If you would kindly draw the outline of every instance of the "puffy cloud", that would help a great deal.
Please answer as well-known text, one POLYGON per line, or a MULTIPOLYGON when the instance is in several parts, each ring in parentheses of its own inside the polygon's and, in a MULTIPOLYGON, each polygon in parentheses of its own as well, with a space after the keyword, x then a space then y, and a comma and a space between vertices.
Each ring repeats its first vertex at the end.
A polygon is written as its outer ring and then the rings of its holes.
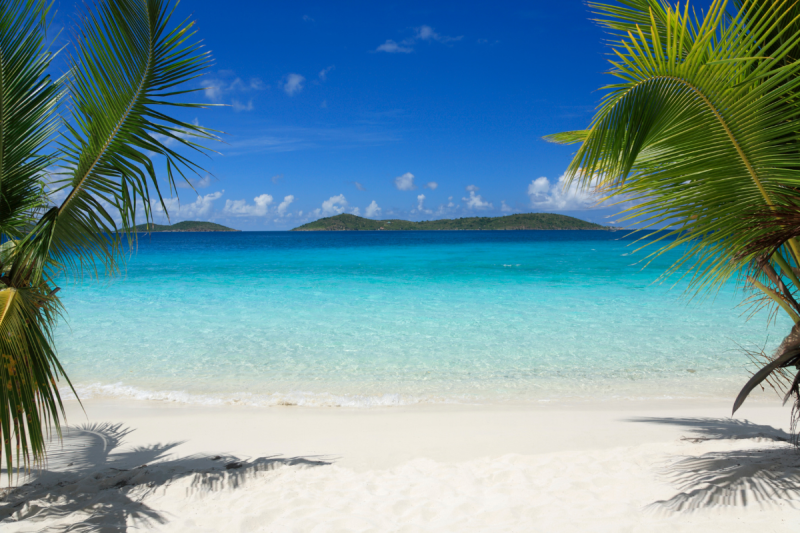
POLYGON ((467 191, 471 192, 475 191, 475 192, 479 190, 479 187, 478 187, 474 185, 468 185, 466 188, 467 191))
POLYGON ((340 195, 330 197, 330 198, 322 203, 321 214, 325 216, 331 216, 343 213, 347 205, 346 197, 341 193, 340 195))
POLYGON ((418 202, 417 209, 418 211, 423 213, 430 214, 432 213, 432 211, 424 208, 424 202, 426 198, 424 194, 419 194, 417 197, 418 202))
POLYGON ((223 212, 228 215, 235 216, 262 216, 266 215, 269 206, 273 201, 273 197, 268 194, 263 194, 254 198, 254 204, 250 205, 244 200, 226 200, 223 212))
POLYGON ((288 195, 284 197, 282 202, 278 205, 277 212, 280 216, 284 216, 291 203, 294 201, 295 197, 292 195, 288 195))
POLYGON ((501 212, 504 212, 509 213, 514 211, 511 207, 507 205, 505 201, 503 201, 505 200, 501 201, 501 212))
POLYGON ((533 197, 534 196, 543 195, 549 192, 550 188, 550 183, 548 178, 544 177, 541 177, 534 180, 529 184, 528 189, 528 195, 533 197))
POLYGON ((403 191, 408 191, 413 190, 417 187, 414 184, 414 175, 409 172, 395 178, 394 182, 397 189, 403 191))
POLYGON ((321 81, 325 81, 327 80, 327 76, 329 72, 335 69, 335 65, 332 65, 320 71, 318 76, 321 81))
POLYGON ((386 42, 378 46, 376 50, 377 52, 398 53, 409 53, 414 50, 410 47, 406 46, 402 46, 393 40, 389 39, 386 42))
POLYGON ((354 181, 353 183, 357 190, 362 191, 366 191, 366 189, 360 182, 354 181))
POLYGON ((289 96, 293 96, 296 93, 302 91, 305 77, 299 74, 291 73, 287 75, 285 84, 284 85, 284 90, 289 96))
POLYGON ((424 185, 424 188, 428 188, 429 189, 434 190, 438 188, 438 183, 433 181, 431 181, 424 185))
POLYGON ((271 178, 272 183, 275 184, 279 183, 284 177, 284 174, 276 174, 278 175, 273 175, 271 178))
POLYGON ((596 206, 599 200, 599 194, 594 190, 597 180, 593 179, 590 187, 586 190, 580 190, 575 183, 568 186, 566 176, 562 175, 556 184, 551 184, 549 178, 543 177, 532 180, 528 187, 528 193, 532 208, 546 208, 558 210, 571 210, 588 209, 596 206))
POLYGON ((164 207, 156 200, 152 200, 151 204, 154 214, 160 214, 165 216, 168 214, 172 217, 179 217, 183 220, 208 216, 211 212, 213 207, 213 202, 218 199, 224 194, 224 190, 204 195, 198 195, 194 203, 181 204, 178 198, 165 198, 164 202, 168 211, 165 214, 164 207))
POLYGON ((351 214, 358 216, 360 215, 360 208, 358 207, 354 207, 353 209, 352 207, 351 214))
POLYGON ((480 195, 476 194, 475 189, 476 191, 477 187, 469 190, 470 194, 468 198, 461 198, 466 204, 467 208, 477 210, 481 210, 486 209, 493 208, 493 205, 487 201, 484 201, 480 195))
POLYGON ((373 218, 379 216, 380 216, 382 210, 374 200, 365 208, 365 216, 369 218, 373 218))

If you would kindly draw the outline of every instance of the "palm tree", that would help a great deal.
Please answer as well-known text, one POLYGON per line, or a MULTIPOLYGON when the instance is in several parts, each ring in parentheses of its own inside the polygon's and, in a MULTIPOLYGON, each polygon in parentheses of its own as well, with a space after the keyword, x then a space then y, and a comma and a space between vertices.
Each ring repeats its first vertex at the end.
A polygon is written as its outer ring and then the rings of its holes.
POLYGON ((65 76, 52 79, 53 57, 46 44, 50 7, 42 0, 0 0, 0 441, 0 452, 11 479, 13 465, 30 467, 43 459, 51 425, 60 437, 60 421, 64 413, 56 382, 61 378, 71 387, 53 347, 53 328, 63 311, 55 285, 60 276, 115 270, 122 256, 123 238, 130 242, 137 215, 150 222, 152 205, 163 200, 153 156, 162 156, 166 164, 165 186, 173 193, 176 178, 198 167, 175 149, 182 147, 204 152, 196 141, 214 139, 212 131, 165 114, 170 107, 202 107, 185 101, 186 83, 200 75, 209 63, 209 56, 195 40, 191 22, 171 23, 174 8, 168 0, 99 0, 94 7, 85 9, 71 44, 65 76))
POLYGON ((743 273, 755 304, 786 312, 795 325, 765 367, 755 373, 733 404, 735 413, 752 389, 765 381, 793 395, 800 406, 799 373, 792 377, 786 369, 800 364, 800 309, 797 292, 800 287, 800 215, 800 6, 795 2, 766 0, 728 2, 715 0, 704 15, 698 15, 687 3, 680 7, 663 0, 622 0, 616 5, 589 3, 611 36, 611 73, 618 81, 610 85, 588 129, 549 136, 548 140, 561 143, 581 143, 568 170, 570 180, 584 188, 597 188, 608 200, 632 202, 623 212, 625 220, 636 219, 646 227, 666 226, 670 230, 654 241, 656 255, 680 247, 686 251, 667 274, 680 270, 689 280, 691 290, 715 289, 732 276, 743 273))

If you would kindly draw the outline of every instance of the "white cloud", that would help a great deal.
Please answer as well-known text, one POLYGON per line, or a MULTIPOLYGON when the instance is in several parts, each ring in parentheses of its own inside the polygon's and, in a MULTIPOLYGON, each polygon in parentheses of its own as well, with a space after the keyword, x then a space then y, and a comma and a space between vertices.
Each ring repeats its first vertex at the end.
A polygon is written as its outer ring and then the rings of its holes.
POLYGON ((461 40, 463 36, 454 37, 444 36, 435 32, 431 26, 423 25, 416 29, 416 34, 413 39, 416 40, 432 41, 433 40, 444 43, 447 43, 461 40))
POLYGON ((409 172, 395 178, 394 182, 397 189, 403 191, 408 191, 413 190, 417 187, 414 184, 414 175, 409 172))
POLYGON ((207 175, 199 179, 194 179, 190 178, 188 183, 185 181, 176 181, 176 187, 181 188, 189 188, 200 189, 209 187, 211 184, 211 175, 207 175))
POLYGON ((289 96, 293 96, 296 93, 302 91, 305 77, 299 74, 291 73, 287 75, 285 84, 284 85, 284 90, 289 96))
POLYGON ((424 208, 424 202, 426 198, 424 194, 419 194, 417 197, 418 202, 417 209, 420 212, 430 214, 432 213, 432 211, 424 208))
POLYGON ((358 216, 360 215, 360 209, 359 207, 355 207, 351 210, 351 214, 358 216))
POLYGON ((151 200, 151 204, 154 214, 160 214, 165 216, 168 214, 172 217, 178 217, 185 220, 188 219, 204 217, 210 214, 213 207, 213 202, 218 199, 224 194, 224 190, 204 195, 198 195, 194 203, 181 204, 178 198, 165 198, 164 200, 167 210, 166 214, 161 203, 156 200, 151 200))
POLYGON ((295 198, 293 195, 286 195, 284 199, 279 205, 277 209, 277 213, 281 216, 284 216, 288 208, 295 198))
POLYGON ((501 212, 504 212, 509 213, 514 211, 511 207, 507 205, 505 201, 503 201, 505 200, 501 201, 501 212))
POLYGON ((253 100, 251 99, 245 104, 241 103, 238 99, 233 99, 231 105, 234 111, 238 112, 245 111, 252 111, 254 108, 253 104, 253 100))
POLYGON ((479 190, 479 187, 478 187, 474 185, 468 185, 466 188, 466 190, 470 192, 479 190))
MULTIPOLYGON (((251 78, 248 83, 237 77, 230 82, 231 71, 219 71, 220 77, 206 79, 200 82, 203 86, 204 95, 210 100, 214 102, 221 102, 226 93, 237 92, 262 91, 268 87, 258 78, 251 78)), ((238 111, 237 106, 242 106, 241 102, 235 99, 232 103, 232 107, 238 111)), ((253 104, 251 103, 243 105, 246 107, 253 104)))
POLYGON ((348 204, 344 195, 340 193, 340 195, 330 197, 330 198, 322 203, 321 214, 325 216, 331 216, 343 213, 348 204))
POLYGON ((432 181, 423 186, 426 188, 433 190, 437 189, 439 183, 432 181))
POLYGON ((279 183, 284 177, 284 174, 276 174, 278 175, 273 175, 271 178, 272 183, 275 184, 279 183))
POLYGON ((481 210, 491 208, 493 208, 493 205, 487 201, 484 201, 480 195, 476 194, 475 190, 477 187, 469 190, 470 194, 468 198, 462 198, 462 201, 466 202, 466 206, 470 209, 481 210))
POLYGON ((413 49, 409 47, 400 45, 393 40, 389 39, 386 42, 378 46, 376 50, 377 52, 398 53, 409 53, 413 51, 413 49))
POLYGON ((250 205, 244 200, 226 200, 223 212, 228 215, 235 216, 262 216, 266 215, 269 206, 273 201, 273 197, 268 194, 263 194, 254 198, 254 204, 250 205))
POLYGON ((360 182, 354 181, 353 183, 357 190, 362 191, 366 191, 366 189, 360 182))
POLYGON ((548 178, 544 177, 541 177, 534 180, 529 184, 528 189, 528 195, 533 196, 544 195, 549 191, 550 187, 550 183, 548 178))
POLYGON ((379 216, 380 216, 382 210, 374 200, 365 208, 365 216, 369 218, 373 218, 379 216))
POLYGON ((327 76, 329 72, 335 69, 335 65, 332 65, 320 71, 318 76, 321 81, 325 81, 327 80, 327 76))
POLYGON ((395 53, 409 53, 413 51, 413 45, 420 41, 430 42, 435 41, 442 43, 449 43, 461 40, 464 36, 453 37, 441 35, 436 32, 431 26, 423 25, 415 29, 415 34, 411 37, 403 40, 399 44, 390 38, 383 44, 377 47, 376 51, 380 52, 395 53))
POLYGON ((566 176, 562 175, 556 184, 551 184, 549 178, 543 177, 532 180, 528 187, 528 193, 532 208, 547 208, 559 210, 571 210, 588 209, 596 206, 600 195, 594 190, 598 179, 593 179, 590 187, 586 190, 580 190, 576 183, 566 187, 566 176))
POLYGON ((204 94, 208 99, 214 101, 218 101, 221 99, 224 88, 224 83, 220 80, 212 79, 206 81, 203 88, 204 94))

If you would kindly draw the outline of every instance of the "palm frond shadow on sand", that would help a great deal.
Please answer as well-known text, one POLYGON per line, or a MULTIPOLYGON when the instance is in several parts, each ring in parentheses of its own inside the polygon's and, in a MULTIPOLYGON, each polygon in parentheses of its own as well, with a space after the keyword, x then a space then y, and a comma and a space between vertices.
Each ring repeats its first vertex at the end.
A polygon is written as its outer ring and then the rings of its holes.
POLYGON ((721 507, 733 507, 756 505, 765 508, 784 506, 800 508, 800 451, 790 444, 793 436, 782 430, 741 420, 709 418, 638 418, 631 421, 642 423, 676 425, 689 429, 693 434, 683 439, 693 443, 716 440, 756 439, 763 442, 764 446, 746 450, 714 451, 697 456, 678 458, 662 468, 661 473, 664 480, 675 486, 679 492, 669 499, 654 502, 647 507, 648 511, 657 513, 682 512, 721 507))
POLYGON ((143 501, 148 495, 182 478, 192 477, 187 494, 237 489, 259 473, 286 466, 315 467, 332 464, 330 459, 315 457, 292 457, 270 456, 247 460, 229 455, 170 458, 171 451, 182 442, 166 443, 120 450, 125 438, 133 430, 120 424, 103 423, 71 427, 64 433, 63 445, 53 444, 48 454, 48 464, 28 476, 21 476, 15 488, 0 489, 0 530, 3 523, 22 521, 40 525, 38 531, 110 531, 121 532, 169 522, 169 518, 146 505, 143 501), (48 526, 55 519, 66 525, 48 526))

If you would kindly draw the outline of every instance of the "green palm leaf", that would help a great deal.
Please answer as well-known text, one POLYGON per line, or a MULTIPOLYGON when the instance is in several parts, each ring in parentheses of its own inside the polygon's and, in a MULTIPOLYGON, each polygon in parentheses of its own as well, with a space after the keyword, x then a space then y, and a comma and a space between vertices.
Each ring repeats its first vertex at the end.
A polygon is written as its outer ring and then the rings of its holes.
POLYGON ((184 172, 201 170, 183 151, 206 152, 200 142, 216 139, 212 130, 176 119, 165 111, 172 107, 199 108, 203 105, 183 102, 186 83, 198 77, 209 64, 209 57, 195 41, 191 22, 171 23, 173 8, 165 0, 104 0, 86 14, 70 59, 71 69, 65 80, 53 81, 45 74, 52 56, 42 46, 48 6, 38 0, 0 0, 0 266, 0 453, 11 477, 12 465, 28 465, 44 458, 47 431, 52 426, 60 433, 61 402, 56 381, 66 377, 53 348, 52 330, 62 311, 54 281, 58 275, 101 266, 112 272, 120 257, 120 235, 129 235, 139 215, 150 222, 153 202, 164 204, 158 173, 152 159, 154 154, 165 159, 165 188, 174 193, 176 179, 185 178, 184 172), (49 206, 42 181, 47 178, 51 192, 63 192, 65 199, 57 206, 49 206), (69 98, 67 121, 55 120, 61 98, 69 98), (61 168, 55 180, 47 173, 56 159, 61 168), (55 150, 49 144, 60 125, 62 134, 55 150))
POLYGON ((47 238, 39 240, 39 250, 47 249, 50 256, 62 264, 74 267, 100 260, 109 268, 113 268, 119 228, 126 234, 135 224, 138 210, 147 221, 151 221, 151 192, 163 206, 160 185, 150 154, 162 155, 166 160, 167 186, 174 191, 176 174, 183 178, 182 168, 199 169, 192 161, 167 145, 168 139, 197 151, 204 149, 194 141, 214 139, 213 133, 206 128, 174 118, 158 109, 165 106, 195 108, 203 105, 179 102, 175 97, 189 92, 177 88, 198 76, 209 65, 209 56, 192 38, 191 23, 184 22, 171 29, 169 5, 161 0, 118 0, 102 4, 89 18, 80 35, 73 64, 70 86, 74 123, 69 125, 68 142, 63 143, 63 159, 70 176, 60 184, 68 189, 67 197, 51 215, 42 219, 40 230, 47 238), (113 214, 121 216, 121 229, 116 226, 113 214))
POLYGON ((40 177, 53 160, 52 155, 43 150, 58 128, 56 112, 61 95, 60 83, 52 81, 46 71, 52 56, 44 50, 40 19, 47 14, 47 6, 41 2, 17 0, 3 0, 0 4, 0 231, 5 237, 18 238, 22 236, 38 210, 45 205, 45 198, 41 192, 40 177))
POLYGON ((755 210, 773 204, 789 188, 800 186, 800 168, 795 121, 800 117, 800 108, 790 96, 800 87, 800 63, 784 62, 789 51, 800 44, 800 33, 776 44, 776 30, 789 14, 770 9, 760 15, 767 21, 754 27, 738 19, 727 22, 723 2, 715 2, 702 22, 665 6, 664 29, 652 22, 648 32, 630 33, 615 49, 612 74, 621 80, 610 89, 569 169, 569 177, 585 187, 597 184, 611 198, 634 202, 634 206, 624 211, 624 220, 637 219, 647 225, 667 225, 676 239, 663 241, 659 253, 688 244, 686 255, 672 269, 689 268, 695 287, 713 286, 725 281, 753 257, 737 257, 736 252, 765 231, 742 217, 743 209, 755 210), (770 58, 760 55, 765 48, 773 48, 770 58))
MULTIPOLYGON (((569 180, 585 187, 598 187, 612 201, 627 201, 634 206, 623 210, 623 220, 636 220, 648 227, 665 226, 672 231, 656 240, 656 255, 680 247, 686 252, 667 273, 684 270, 695 290, 715 288, 750 264, 749 284, 800 325, 800 306, 795 296, 800 287, 800 251, 791 222, 800 186, 800 108, 797 96, 800 85, 800 7, 793 3, 762 1, 735 1, 733 13, 726 11, 727 3, 715 0, 703 18, 697 16, 685 4, 683 11, 659 0, 623 0, 624 7, 593 4, 614 36, 611 74, 619 79, 608 91, 588 130, 577 135, 573 132, 547 137, 554 142, 583 142, 568 169, 569 180)), ((792 332, 783 342, 772 362, 749 382, 735 403, 737 409, 749 392, 777 368, 800 364, 800 337, 792 332)), ((796 379, 792 386, 800 400, 796 379)))

